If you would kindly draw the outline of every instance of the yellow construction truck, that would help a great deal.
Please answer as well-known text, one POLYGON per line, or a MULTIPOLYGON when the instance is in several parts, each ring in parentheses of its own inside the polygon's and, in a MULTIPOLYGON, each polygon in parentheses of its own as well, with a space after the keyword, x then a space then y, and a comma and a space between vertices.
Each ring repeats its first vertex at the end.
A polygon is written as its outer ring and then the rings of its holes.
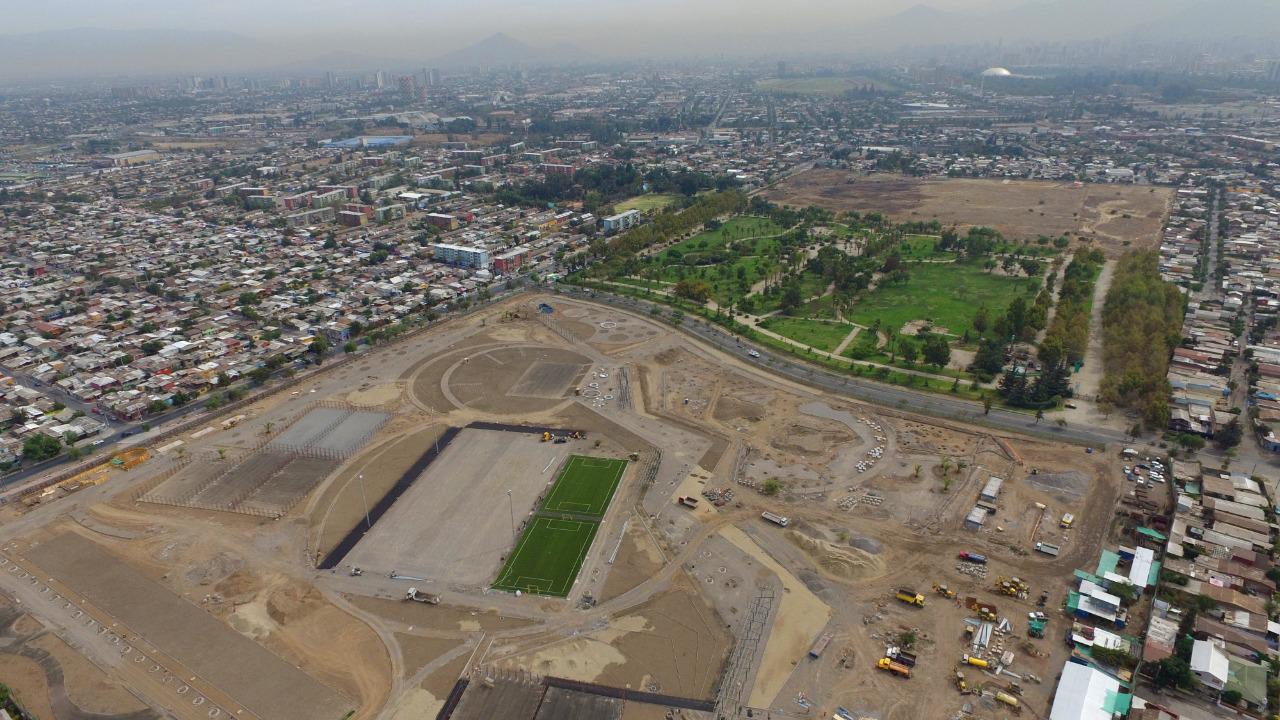
POLYGON ((909 605, 920 607, 925 607, 925 596, 909 589, 897 589, 895 593, 895 598, 900 601, 909 605))

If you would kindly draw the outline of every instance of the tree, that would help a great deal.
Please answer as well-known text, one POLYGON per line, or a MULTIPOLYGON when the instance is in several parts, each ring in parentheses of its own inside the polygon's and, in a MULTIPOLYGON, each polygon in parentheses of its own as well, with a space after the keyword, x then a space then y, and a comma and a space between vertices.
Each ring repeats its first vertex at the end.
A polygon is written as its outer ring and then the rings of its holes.
POLYGON ((24 459, 34 462, 38 462, 57 455, 61 449, 61 442, 57 439, 37 432, 24 441, 22 453, 24 459))
POLYGON ((1156 663, 1152 675, 1153 683, 1158 687, 1179 687, 1185 689, 1193 689, 1196 684, 1196 679, 1190 668, 1188 661, 1175 655, 1161 659, 1156 663))
POLYGON ((775 478, 768 478, 763 484, 762 489, 762 493, 768 496, 776 496, 784 488, 781 482, 775 478))
POLYGON ((343 346, 343 351, 348 354, 355 353, 357 349, 356 342, 348 340, 343 346))
POLYGON ((1242 440, 1243 432, 1240 424, 1238 418, 1234 418, 1216 432, 1214 438, 1214 442, 1220 449, 1225 450, 1238 446, 1242 440))
POLYGON ((1036 425, 1040 423, 1044 416, 1043 408, 1037 408, 1035 414, 1036 425))
POLYGON ((991 398, 989 394, 984 394, 983 396, 982 403, 984 412, 984 416, 989 414, 993 403, 991 398))
POLYGON ((799 282, 794 280, 785 285, 779 304, 780 310, 785 314, 791 314, 803 304, 803 298, 799 282))
POLYGON ((675 286, 673 290, 674 294, 678 297, 690 300, 699 304, 704 304, 710 299, 711 293, 711 288, 707 283, 700 280, 680 280, 675 286))
POLYGON ((916 344, 906 337, 899 337, 897 344, 898 352, 906 363, 910 365, 914 364, 918 356, 919 352, 916 344))
POLYGON ((923 357, 925 362, 938 368, 941 368, 949 363, 951 355, 951 349, 945 337, 937 334, 930 334, 925 337, 923 347, 923 357))

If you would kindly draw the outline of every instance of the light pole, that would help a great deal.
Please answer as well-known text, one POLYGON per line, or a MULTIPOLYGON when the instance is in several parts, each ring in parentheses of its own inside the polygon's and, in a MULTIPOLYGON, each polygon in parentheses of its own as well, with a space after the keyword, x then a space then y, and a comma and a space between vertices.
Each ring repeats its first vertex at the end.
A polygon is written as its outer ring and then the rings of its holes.
POLYGON ((508 488, 507 493, 509 501, 509 507, 511 523, 511 529, 513 544, 514 545, 516 538, 514 519, 514 510, 512 494, 512 490, 508 488))
POLYGON ((365 514, 366 522, 366 532, 371 528, 371 524, 364 483, 363 474, 359 474, 358 477, 365 514))

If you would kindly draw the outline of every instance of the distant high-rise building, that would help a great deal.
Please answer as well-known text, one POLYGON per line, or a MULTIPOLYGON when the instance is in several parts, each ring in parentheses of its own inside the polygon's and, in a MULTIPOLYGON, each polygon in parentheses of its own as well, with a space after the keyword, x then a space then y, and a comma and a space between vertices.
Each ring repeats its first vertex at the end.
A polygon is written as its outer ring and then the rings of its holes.
POLYGON ((336 77, 334 72, 328 71, 325 76, 325 84, 326 88, 333 89, 336 85, 336 77))
POLYGON ((433 68, 428 71, 428 81, 427 85, 432 87, 440 85, 442 80, 440 69, 433 68))
POLYGON ((400 94, 407 100, 414 100, 416 97, 416 78, 412 75, 404 75, 397 78, 398 89, 400 94))
POLYGON ((375 83, 377 88, 380 89, 384 88, 386 85, 386 74, 383 70, 378 70, 375 75, 375 83))
POLYGON ((1280 82, 1280 59, 1273 59, 1268 62, 1268 71, 1267 76, 1269 81, 1274 82, 1280 82))

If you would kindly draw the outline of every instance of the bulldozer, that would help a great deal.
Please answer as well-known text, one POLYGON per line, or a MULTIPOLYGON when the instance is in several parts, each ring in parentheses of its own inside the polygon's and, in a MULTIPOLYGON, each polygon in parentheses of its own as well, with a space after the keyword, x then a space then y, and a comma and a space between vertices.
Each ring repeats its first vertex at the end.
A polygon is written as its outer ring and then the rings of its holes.
POLYGON ((947 585, 944 584, 934 583, 933 588, 938 594, 948 599, 954 599, 957 595, 956 591, 949 589, 947 585))
POLYGON ((969 688, 965 675, 959 671, 955 671, 954 683, 956 688, 960 694, 965 695, 971 694, 972 692, 969 688))

